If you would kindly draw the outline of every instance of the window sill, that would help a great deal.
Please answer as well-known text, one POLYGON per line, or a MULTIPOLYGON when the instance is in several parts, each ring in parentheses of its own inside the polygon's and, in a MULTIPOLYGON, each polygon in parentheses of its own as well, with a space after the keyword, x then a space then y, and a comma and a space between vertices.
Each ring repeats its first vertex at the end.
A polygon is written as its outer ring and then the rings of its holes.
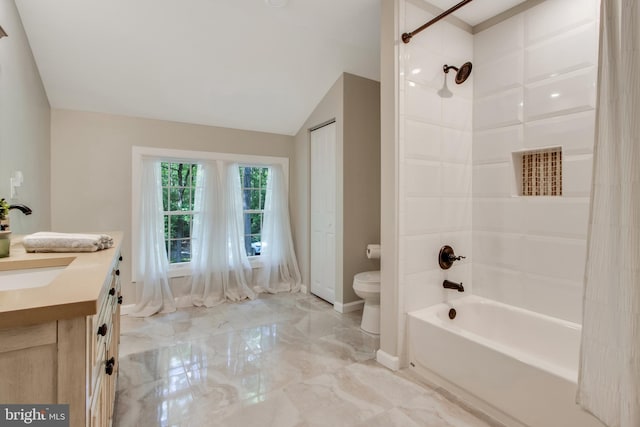
POLYGON ((191 276, 192 272, 191 267, 189 263, 181 263, 183 264, 170 265, 168 271, 168 277, 171 278, 183 277, 187 276, 191 276))
POLYGON ((260 256, 252 256, 254 257, 249 257, 249 261, 253 269, 260 268, 264 267, 264 263, 260 256))

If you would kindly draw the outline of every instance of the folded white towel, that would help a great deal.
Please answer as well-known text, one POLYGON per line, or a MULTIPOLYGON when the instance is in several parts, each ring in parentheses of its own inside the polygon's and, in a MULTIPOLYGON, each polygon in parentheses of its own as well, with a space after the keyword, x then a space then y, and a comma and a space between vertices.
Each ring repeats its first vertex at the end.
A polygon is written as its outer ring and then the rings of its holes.
POLYGON ((23 237, 23 245, 27 252, 95 252, 95 251, 109 248, 113 246, 113 238, 105 234, 89 234, 67 233, 43 232, 39 232, 23 237))

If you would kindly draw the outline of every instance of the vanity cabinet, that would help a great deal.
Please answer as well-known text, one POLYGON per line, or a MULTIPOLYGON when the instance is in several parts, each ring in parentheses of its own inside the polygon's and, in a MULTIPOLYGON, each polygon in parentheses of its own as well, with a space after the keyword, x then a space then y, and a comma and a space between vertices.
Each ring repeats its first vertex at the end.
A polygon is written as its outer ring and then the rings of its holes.
MULTIPOLYGON (((118 369, 118 353, 120 330, 120 306, 122 302, 119 264, 122 259, 118 250, 114 250, 112 257, 106 258, 104 254, 100 255, 101 262, 93 268, 101 268, 103 280, 98 283, 85 283, 84 286, 94 286, 97 297, 89 301, 94 308, 90 310, 93 314, 83 315, 14 327, 0 327, 0 401, 4 404, 39 404, 62 403, 69 404, 70 426, 80 426, 95 427, 112 425, 118 369)), ((82 304, 82 309, 69 303, 65 313, 86 311, 86 299, 82 304)), ((82 274, 81 268, 92 268, 91 262, 85 262, 85 266, 75 269, 82 274)), ((29 310, 24 311, 25 320, 29 318, 29 310)), ((83 255, 84 260, 92 255, 83 255)))
POLYGON ((89 376, 87 380, 89 405, 86 425, 94 427, 111 425, 114 409, 116 386, 116 380, 118 372, 118 357, 120 330, 120 306, 122 301, 119 264, 120 256, 112 270, 111 276, 106 281, 99 302, 99 309, 97 314, 86 318, 87 345, 87 363, 89 376))

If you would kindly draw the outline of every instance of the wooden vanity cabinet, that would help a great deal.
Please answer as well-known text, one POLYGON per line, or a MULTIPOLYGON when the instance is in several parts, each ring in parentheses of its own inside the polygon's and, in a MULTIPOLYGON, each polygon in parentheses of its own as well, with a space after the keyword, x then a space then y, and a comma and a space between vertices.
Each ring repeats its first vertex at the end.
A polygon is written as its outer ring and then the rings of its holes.
POLYGON ((12 328, 0 329, 0 402, 4 404, 38 404, 61 403, 69 404, 70 426, 80 426, 95 427, 112 425, 118 369, 118 354, 120 331, 120 317, 121 289, 119 265, 122 256, 116 251, 96 302, 97 314, 57 320, 39 324, 12 328))
POLYGON ((89 404, 87 410, 86 425, 91 427, 104 426, 111 426, 113 417, 118 369, 118 356, 120 333, 120 323, 121 287, 119 264, 119 257, 112 270, 111 277, 105 282, 97 314, 86 318, 88 338, 87 354, 89 363, 87 372, 89 376, 87 383, 89 404))

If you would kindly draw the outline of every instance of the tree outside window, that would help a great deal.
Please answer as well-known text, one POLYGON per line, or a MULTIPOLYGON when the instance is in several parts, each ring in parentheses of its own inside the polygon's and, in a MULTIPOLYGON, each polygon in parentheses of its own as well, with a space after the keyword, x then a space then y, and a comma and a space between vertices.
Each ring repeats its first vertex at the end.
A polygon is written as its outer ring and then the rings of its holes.
POLYGON ((164 224, 165 246, 170 263, 182 263, 191 261, 191 238, 193 222, 195 192, 197 172, 197 165, 192 163, 162 162, 161 165, 164 224))
MULTIPOLYGON (((169 162, 161 162, 165 246, 170 264, 191 262, 192 244, 191 238, 193 223, 197 170, 197 164, 191 163, 169 162)), ((239 167, 240 180, 242 189, 245 249, 248 256, 257 256, 261 254, 261 236, 264 213, 268 168, 244 165, 239 167)))
POLYGON ((246 165, 239 168, 240 178, 242 189, 244 225, 244 235, 245 249, 248 256, 255 256, 261 254, 261 236, 264 213, 264 205, 265 201, 268 172, 268 168, 264 167, 250 166, 246 165))

